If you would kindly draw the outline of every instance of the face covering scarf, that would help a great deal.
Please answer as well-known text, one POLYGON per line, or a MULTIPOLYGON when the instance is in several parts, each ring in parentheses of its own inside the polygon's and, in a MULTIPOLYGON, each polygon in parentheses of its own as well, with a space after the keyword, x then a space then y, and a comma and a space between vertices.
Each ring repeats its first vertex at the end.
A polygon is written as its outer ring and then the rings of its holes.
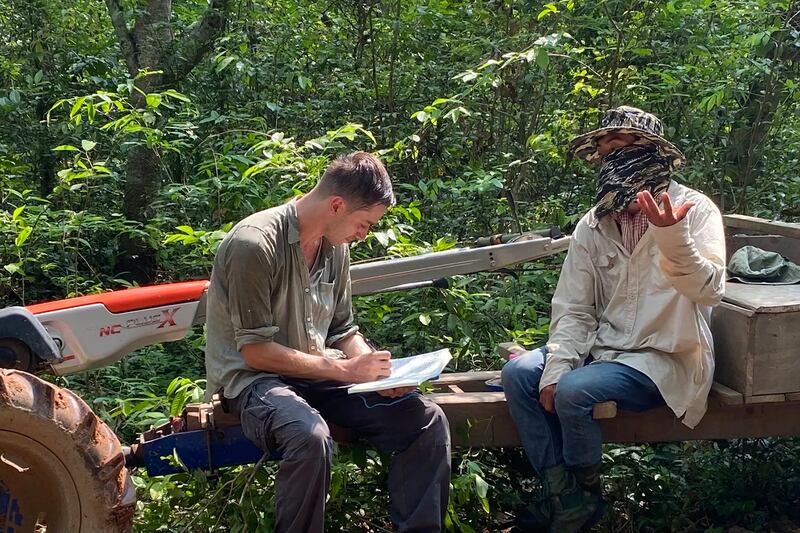
POLYGON ((624 212, 636 198, 636 193, 649 190, 658 203, 660 195, 668 188, 671 172, 669 160, 659 155, 657 150, 653 145, 641 146, 632 145, 620 148, 609 153, 603 159, 598 179, 595 214, 599 219, 609 214, 624 212))

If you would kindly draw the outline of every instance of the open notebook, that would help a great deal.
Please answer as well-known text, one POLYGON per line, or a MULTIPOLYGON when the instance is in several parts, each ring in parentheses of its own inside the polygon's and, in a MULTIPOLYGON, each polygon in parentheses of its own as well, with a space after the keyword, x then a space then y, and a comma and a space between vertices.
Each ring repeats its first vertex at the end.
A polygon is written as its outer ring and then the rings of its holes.
POLYGON ((352 385, 348 389, 349 394, 368 392, 389 389, 399 387, 406 387, 417 386, 427 380, 433 379, 439 376, 452 357, 449 349, 441 349, 436 351, 415 356, 391 360, 391 376, 380 380, 352 385))

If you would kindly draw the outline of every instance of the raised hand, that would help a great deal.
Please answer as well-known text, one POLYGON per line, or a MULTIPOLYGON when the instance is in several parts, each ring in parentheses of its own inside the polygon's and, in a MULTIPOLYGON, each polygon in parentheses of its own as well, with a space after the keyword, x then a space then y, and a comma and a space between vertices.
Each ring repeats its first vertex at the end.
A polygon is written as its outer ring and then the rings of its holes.
POLYGON ((641 208, 646 215, 650 223, 659 227, 665 227, 673 225, 683 219, 691 208, 695 205, 694 202, 687 202, 676 208, 673 208, 669 196, 666 192, 662 193, 661 198, 664 207, 663 211, 659 208, 649 190, 637 193, 637 200, 641 208))

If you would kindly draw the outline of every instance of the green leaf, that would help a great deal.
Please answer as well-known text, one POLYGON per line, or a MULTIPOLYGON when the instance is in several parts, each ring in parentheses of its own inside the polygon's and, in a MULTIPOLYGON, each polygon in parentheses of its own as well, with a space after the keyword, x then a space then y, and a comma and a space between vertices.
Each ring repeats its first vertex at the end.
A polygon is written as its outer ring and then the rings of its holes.
POLYGON ((228 67, 236 58, 235 56, 228 56, 217 64, 215 71, 218 75, 220 73, 228 67))
POLYGON ((430 324, 431 322, 431 318, 429 314, 425 313, 421 314, 420 314, 418 318, 420 322, 421 323, 426 326, 430 324))
POLYGON ((476 490, 477 495, 481 498, 486 498, 487 496, 489 487, 487 482, 479 475, 475 474, 474 478, 475 482, 476 490))
POLYGON ((72 118, 79 113, 85 100, 85 97, 80 97, 78 98, 77 98, 71 109, 70 114, 70 118, 72 118))
POLYGON ((373 232, 373 234, 382 246, 387 247, 389 244, 389 238, 386 232, 378 231, 380 232, 373 232))
POLYGON ((17 236, 15 240, 15 247, 20 248, 27 241, 30 235, 33 230, 33 226, 27 226, 22 228, 17 236))
POLYGON ((96 142, 89 140, 85 140, 85 139, 81 141, 81 145, 84 151, 88 152, 92 150, 97 144, 96 142))
POLYGON ((171 381, 166 390, 166 395, 168 396, 172 395, 179 386, 183 383, 186 378, 180 377, 176 377, 171 381))
POLYGON ((182 225, 175 228, 178 230, 188 235, 194 235, 195 232, 191 226, 186 225, 182 225))
POLYGON ((5 265, 4 264, 4 269, 11 274, 14 274, 19 272, 20 271, 20 267, 19 263, 10 263, 5 265))
POLYGON ((429 114, 424 111, 420 110, 412 114, 412 118, 416 118, 419 122, 424 123, 430 116, 429 114))
POLYGON ((470 70, 456 77, 460 77, 461 81, 465 83, 475 80, 478 77, 478 73, 474 71, 470 70))
POLYGON ((151 93, 146 95, 146 103, 147 107, 158 108, 162 100, 162 96, 157 93, 151 93))
POLYGON ((16 221, 27 206, 23 205, 18 207, 14 210, 12 217, 12 220, 16 221))
POLYGON ((544 7, 542 11, 537 15, 537 20, 540 20, 546 16, 551 13, 558 13, 558 9, 557 8, 554 4, 550 3, 544 5, 544 7))
POLYGON ((538 67, 542 69, 546 69, 550 63, 550 59, 549 55, 544 48, 536 48, 535 62, 538 67))
POLYGON ((190 98, 177 91, 173 89, 169 89, 162 92, 162 94, 181 101, 189 103, 191 101, 190 98))
POLYGON ((78 151, 80 150, 76 147, 72 145, 61 145, 54 148, 53 147, 53 151, 78 151))

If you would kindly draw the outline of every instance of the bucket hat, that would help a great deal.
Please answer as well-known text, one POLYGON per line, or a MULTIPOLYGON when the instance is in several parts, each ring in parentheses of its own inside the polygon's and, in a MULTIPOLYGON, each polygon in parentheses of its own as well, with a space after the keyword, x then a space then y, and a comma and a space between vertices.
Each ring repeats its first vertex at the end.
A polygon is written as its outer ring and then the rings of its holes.
POLYGON ((669 160, 673 170, 684 164, 685 158, 679 149, 663 137, 664 129, 663 123, 654 115, 637 108, 628 106, 620 106, 606 111, 599 128, 576 137, 570 143, 570 150, 577 156, 591 163, 598 163, 602 160, 596 145, 599 139, 610 133, 629 134, 636 137, 634 144, 644 145, 651 144, 656 146, 661 156, 669 160))

